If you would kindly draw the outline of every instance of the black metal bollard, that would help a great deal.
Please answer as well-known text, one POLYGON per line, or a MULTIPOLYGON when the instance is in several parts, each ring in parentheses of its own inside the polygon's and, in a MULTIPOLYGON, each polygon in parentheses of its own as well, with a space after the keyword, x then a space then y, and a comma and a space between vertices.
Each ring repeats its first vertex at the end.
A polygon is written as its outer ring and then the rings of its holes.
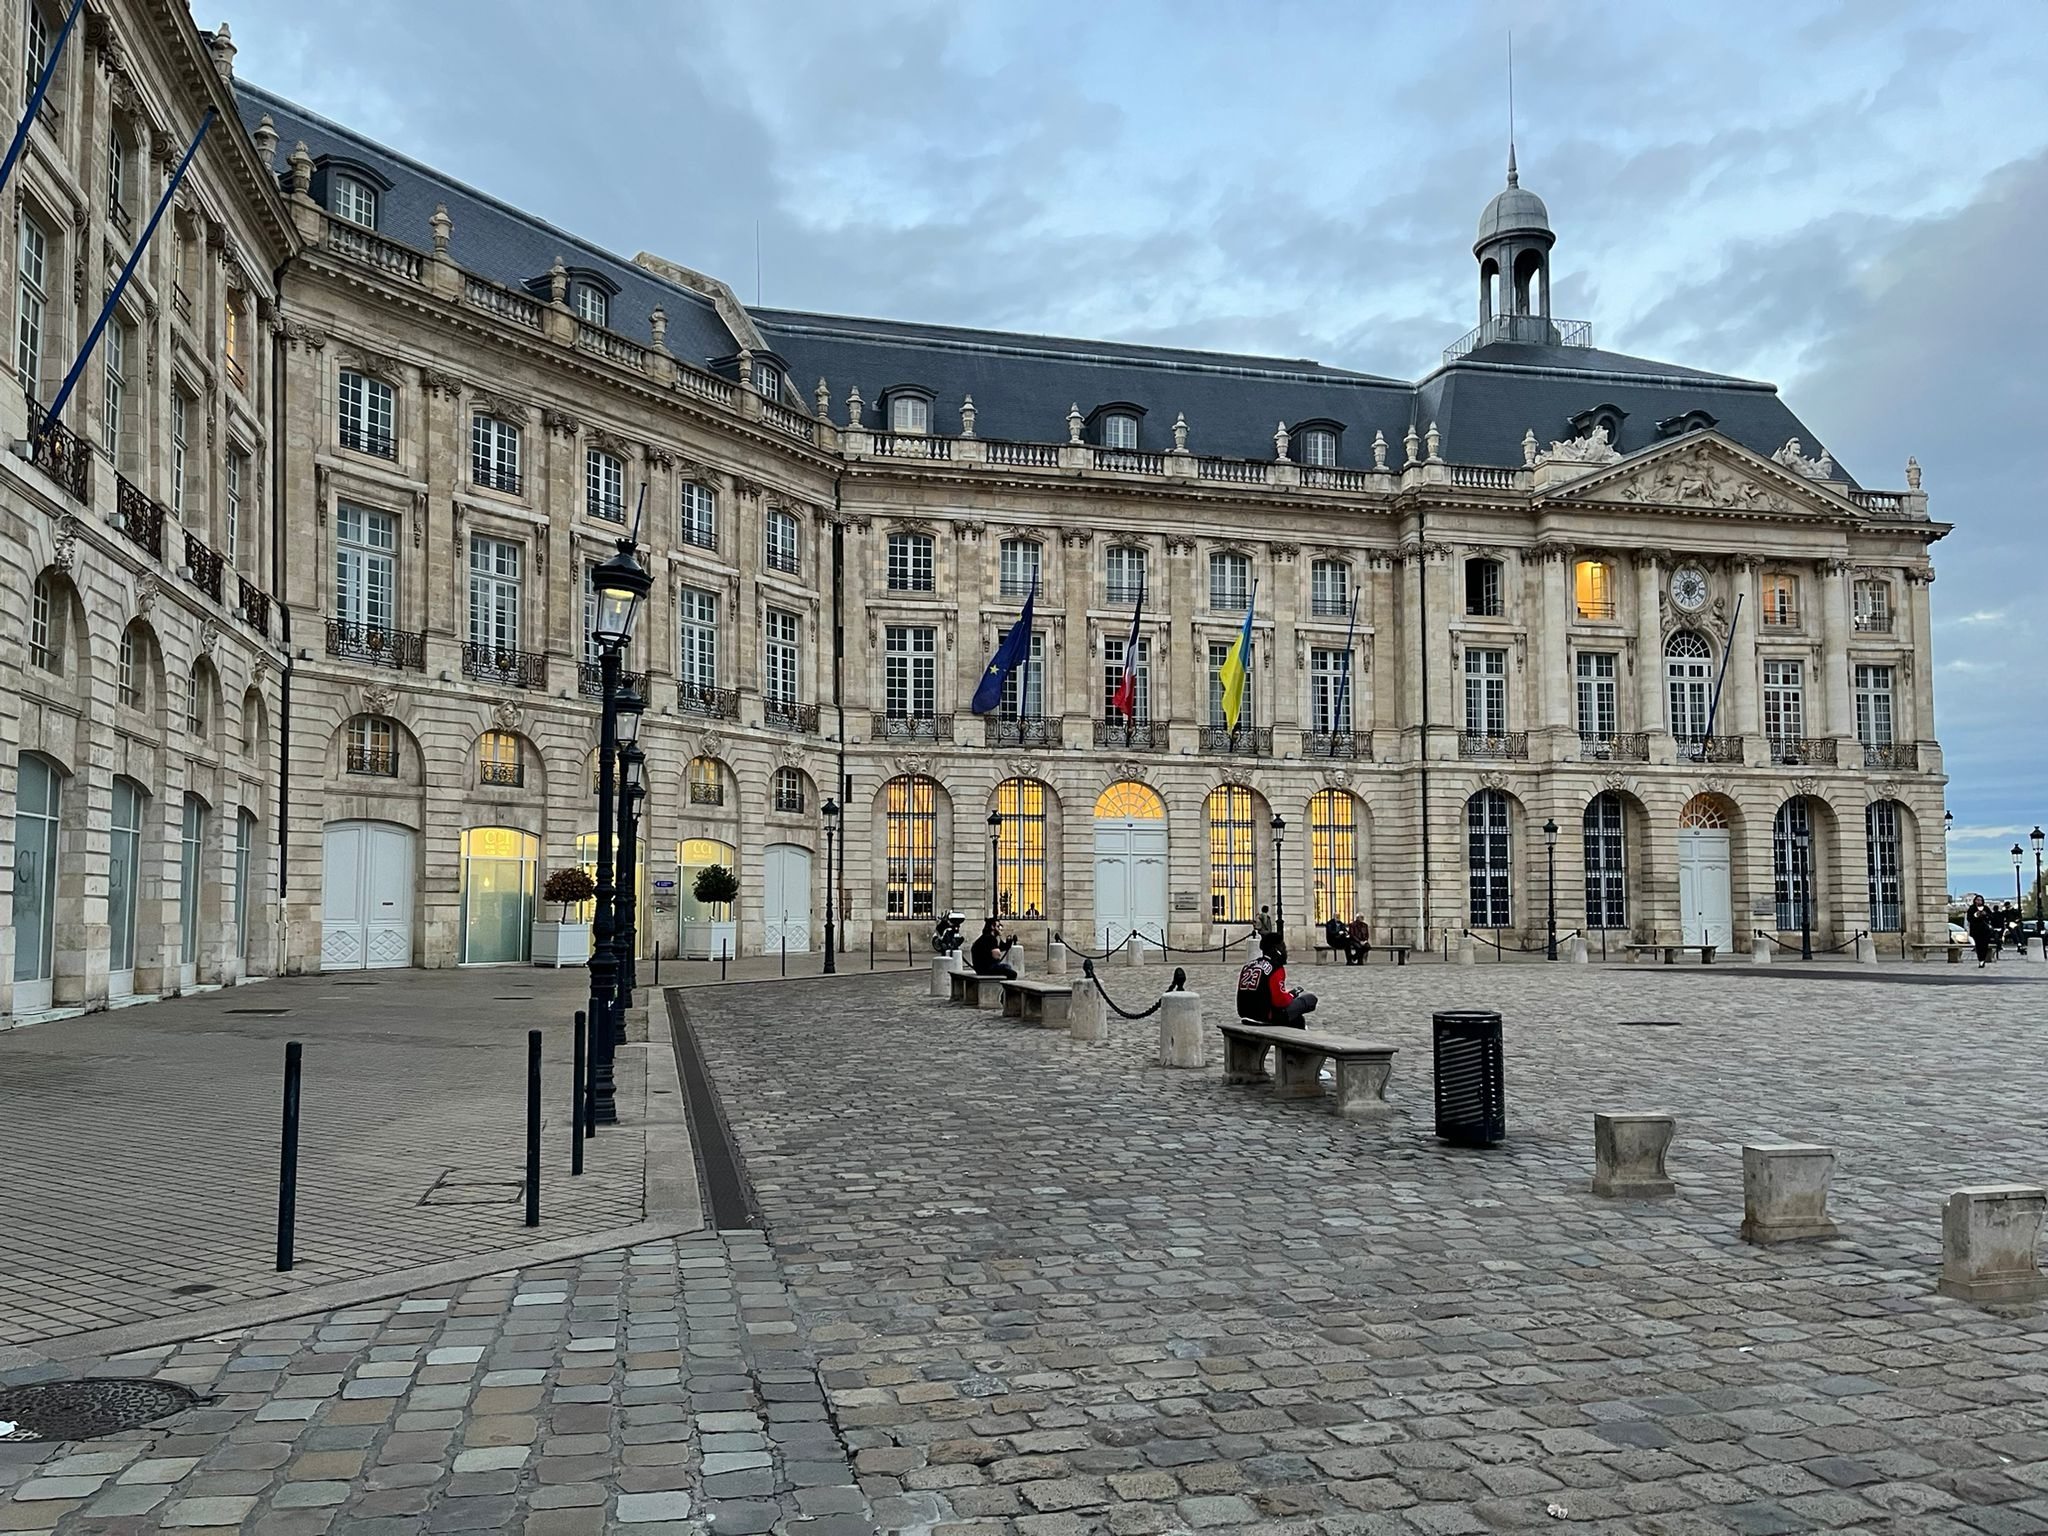
POLYGON ((874 971, 876 964, 875 940, 872 928, 871 930, 869 944, 869 951, 870 971, 874 971))
POLYGON ((573 1072, 572 1091, 572 1175, 580 1176, 583 1171, 583 1149, 587 1067, 586 1060, 587 1025, 585 1011, 577 1010, 574 1016, 573 1072))
POLYGON ((294 1263, 294 1248, 298 1151, 301 1099, 302 1044, 293 1040, 286 1045, 280 1157, 276 1245, 276 1269, 281 1272, 292 1270, 294 1263))
POLYGON ((721 971, 721 982, 725 981, 729 946, 722 942, 719 960, 721 971))
POLYGON ((654 984, 659 988, 660 982, 661 947, 657 939, 654 954, 654 984))
POLYGON ((787 975, 787 937, 785 933, 781 940, 780 973, 784 979, 787 975))
POLYGON ((538 1227, 540 1219, 541 1101, 541 1068, 542 1034, 537 1028, 528 1031, 526 1157, 526 1199, 525 1226, 538 1227))

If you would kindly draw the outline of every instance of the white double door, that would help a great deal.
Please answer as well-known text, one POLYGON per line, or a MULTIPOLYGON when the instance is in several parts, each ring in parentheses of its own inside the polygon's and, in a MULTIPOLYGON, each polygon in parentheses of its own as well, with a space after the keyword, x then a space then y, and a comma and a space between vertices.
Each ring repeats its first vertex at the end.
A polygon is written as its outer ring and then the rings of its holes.
POLYGON ((1691 944, 1711 943, 1725 951, 1732 946, 1730 835, 1726 829, 1680 828, 1678 834, 1678 867, 1682 941, 1691 944))
POLYGON ((790 844, 770 844, 764 851, 764 922, 765 952, 769 955, 809 952, 811 941, 811 854, 808 848, 790 844))
POLYGON ((408 967, 412 962, 413 836, 408 829, 387 823, 359 821, 332 823, 325 828, 323 851, 323 918, 321 964, 324 970, 408 967))
POLYGON ((1098 949, 1111 949, 1134 932, 1163 945, 1167 918, 1167 827, 1164 821, 1096 821, 1094 828, 1095 878, 1094 884, 1095 944, 1098 949))

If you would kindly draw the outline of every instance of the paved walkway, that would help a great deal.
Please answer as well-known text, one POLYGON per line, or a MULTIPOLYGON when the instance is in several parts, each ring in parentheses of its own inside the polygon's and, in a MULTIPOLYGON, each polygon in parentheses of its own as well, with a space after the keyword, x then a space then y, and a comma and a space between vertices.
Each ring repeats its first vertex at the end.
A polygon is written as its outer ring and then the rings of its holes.
POLYGON ((582 974, 508 968, 489 971, 401 971, 287 979, 0 1032, 0 1347, 157 1319, 315 1286, 627 1226, 643 1218, 645 1050, 620 1053, 620 1100, 629 1128, 593 1140, 584 1177, 566 1178, 573 1015, 582 974), (284 1041, 305 1045, 296 1268, 283 1276, 273 1269, 284 1041), (522 1226, 527 1029, 544 1029, 544 1223, 538 1234, 522 1226))

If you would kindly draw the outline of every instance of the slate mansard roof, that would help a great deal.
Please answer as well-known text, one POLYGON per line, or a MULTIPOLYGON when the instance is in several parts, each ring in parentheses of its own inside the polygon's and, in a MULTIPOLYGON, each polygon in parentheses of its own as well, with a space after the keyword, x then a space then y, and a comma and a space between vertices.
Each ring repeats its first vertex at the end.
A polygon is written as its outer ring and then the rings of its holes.
MULTIPOLYGON (((1779 398, 1775 386, 1584 347, 1496 343, 1478 348, 1413 383, 1294 360, 758 308, 748 311, 766 344, 784 360, 803 400, 820 377, 830 382, 834 419, 843 423, 849 390, 860 388, 871 427, 883 425, 877 407, 890 389, 907 385, 931 393, 933 431, 956 432, 961 402, 973 396, 980 437, 1042 442, 1065 441, 1070 404, 1087 414, 1113 402, 1141 408, 1140 448, 1156 452, 1171 447, 1173 421, 1184 413, 1192 452, 1270 460, 1276 425, 1328 420, 1340 424, 1339 465, 1370 467, 1374 432, 1384 433, 1392 465, 1401 463, 1403 434, 1437 424, 1444 458, 1467 464, 1521 465, 1523 432, 1533 429, 1542 445, 1571 434, 1571 419, 1601 406, 1622 413, 1614 445, 1626 455, 1660 440, 1659 422, 1704 411, 1723 435, 1766 457, 1797 436, 1810 458, 1826 447, 1779 398)), ((238 104, 246 130, 269 114, 284 153, 303 140, 317 163, 329 157, 358 163, 385 179, 379 233, 426 250, 433 208, 445 204, 454 223, 454 257, 464 269, 518 290, 544 275, 557 257, 612 281, 611 328, 642 342, 651 341, 648 316, 659 305, 668 314, 668 350, 698 368, 728 363, 741 346, 710 300, 273 94, 237 81, 238 104)))

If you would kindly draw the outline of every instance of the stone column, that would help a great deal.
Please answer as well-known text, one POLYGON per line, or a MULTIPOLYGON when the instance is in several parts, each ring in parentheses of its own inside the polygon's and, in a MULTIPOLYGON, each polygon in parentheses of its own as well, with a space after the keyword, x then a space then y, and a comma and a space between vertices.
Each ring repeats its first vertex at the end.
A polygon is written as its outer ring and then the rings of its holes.
POLYGON ((1663 739, 1661 752, 1653 746, 1652 759, 1668 761, 1671 757, 1670 726, 1665 709, 1661 628, 1661 574, 1657 558, 1647 553, 1635 556, 1637 627, 1636 668, 1638 728, 1648 733, 1654 743, 1663 739))
MULTIPOLYGON (((1749 738, 1760 733, 1759 680, 1756 653, 1757 616, 1755 599, 1754 562, 1740 558, 1733 565, 1733 580, 1736 590, 1743 594, 1740 615, 1734 615, 1731 601, 1732 642, 1725 649, 1728 671, 1724 683, 1720 718, 1715 725, 1715 734, 1749 738)), ((1721 657, 1714 658, 1717 671, 1721 665, 1721 657)))
POLYGON ((1567 641, 1572 595, 1568 588, 1569 552, 1557 546, 1541 550, 1540 605, 1532 623, 1532 663, 1538 670, 1537 700, 1527 725, 1550 735, 1559 747, 1572 730, 1570 666, 1567 641))
MULTIPOLYGON (((1934 740, 1930 596, 1928 588, 1934 579, 1933 571, 1917 572, 1909 569, 1905 574, 1911 654, 1904 667, 1910 687, 1911 714, 1908 720, 1895 722, 1895 738, 1902 741, 1917 741, 1926 749, 1934 740)), ((1936 765, 1923 760, 1920 766, 1924 771, 1936 765)), ((1906 700, 1895 697, 1895 708, 1906 700)))
POLYGON ((1822 587, 1822 620, 1817 661, 1819 696, 1812 702, 1821 705, 1818 720, 1808 719, 1807 735, 1855 738, 1848 658, 1851 633, 1848 598, 1849 566, 1845 560, 1824 561, 1818 579, 1822 587))

